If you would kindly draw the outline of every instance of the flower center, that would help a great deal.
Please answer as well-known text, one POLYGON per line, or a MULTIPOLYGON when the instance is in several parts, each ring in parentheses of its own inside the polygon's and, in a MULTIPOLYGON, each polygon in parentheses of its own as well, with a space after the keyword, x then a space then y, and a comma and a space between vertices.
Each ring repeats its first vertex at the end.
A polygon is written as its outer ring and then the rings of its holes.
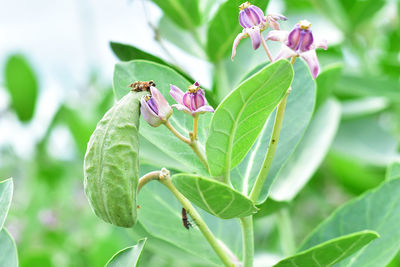
POLYGON ((192 94, 195 94, 200 88, 199 87, 194 85, 190 85, 188 88, 188 92, 192 94))
POLYGON ((299 25, 300 29, 305 30, 309 30, 311 26, 311 23, 309 21, 305 20, 301 20, 299 23, 299 25))
POLYGON ((245 9, 249 7, 250 5, 251 7, 251 3, 247 1, 243 3, 239 6, 239 9, 240 11, 245 9))

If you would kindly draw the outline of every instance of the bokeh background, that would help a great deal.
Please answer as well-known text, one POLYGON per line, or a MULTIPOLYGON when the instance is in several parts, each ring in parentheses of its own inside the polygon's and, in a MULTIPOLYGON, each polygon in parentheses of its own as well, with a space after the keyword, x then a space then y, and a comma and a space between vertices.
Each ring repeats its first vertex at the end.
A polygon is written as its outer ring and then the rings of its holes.
MULTIPOLYGON (((116 251, 132 244, 143 234, 138 231, 124 230, 105 224, 94 216, 84 195, 82 165, 87 142, 97 122, 113 103, 112 78, 114 64, 119 61, 110 47, 110 41, 129 44, 178 66, 206 88, 213 88, 213 65, 204 59, 204 52, 200 51, 192 37, 183 32, 152 1, 130 0, 100 1, 88 0, 62 1, 39 0, 35 1, 23 0, 8 1, 2 0, 0 4, 0 180, 13 176, 15 184, 14 197, 6 225, 17 242, 20 266, 103 266, 116 251)), ((330 214, 334 208, 368 189, 376 186, 384 179, 387 166, 399 158, 398 144, 400 135, 400 28, 399 20, 400 4, 394 0, 325 0, 270 0, 268 12, 285 14, 290 21, 282 23, 282 28, 289 29, 299 20, 305 18, 312 22, 313 35, 329 40, 329 51, 318 51, 322 69, 334 69, 317 81, 319 99, 332 95, 340 102, 341 115, 334 139, 327 150, 319 167, 311 171, 312 178, 289 205, 296 241, 300 242, 316 225, 330 214)), ((259 220, 255 225, 264 225, 256 238, 258 246, 274 253, 280 250, 275 217, 271 215, 259 220)), ((142 262, 143 266, 185 266, 185 262, 174 255, 158 254, 154 245, 145 248, 142 262)), ((264 60, 263 51, 253 51, 248 41, 241 45, 241 60, 248 70, 264 60)), ((222 1, 200 0, 205 25, 222 1)), ((233 84, 237 83, 234 70, 226 68, 227 76, 233 84)), ((197 34, 200 39, 205 35, 205 27, 199 27, 197 34)), ((398 256, 390 266, 400 266, 398 256)))

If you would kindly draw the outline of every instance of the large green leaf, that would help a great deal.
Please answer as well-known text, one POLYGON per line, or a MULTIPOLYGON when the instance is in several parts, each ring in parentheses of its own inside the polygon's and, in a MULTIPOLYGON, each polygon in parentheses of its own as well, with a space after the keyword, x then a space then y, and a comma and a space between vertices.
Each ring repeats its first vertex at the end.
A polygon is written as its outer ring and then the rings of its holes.
POLYGON ((38 84, 36 76, 32 68, 27 61, 22 55, 15 54, 15 55, 10 56, 7 60, 5 68, 5 84, 8 91, 11 97, 11 103, 12 107, 15 111, 18 117, 21 121, 26 122, 32 119, 35 109, 38 92, 38 84))
POLYGON ((126 248, 118 252, 110 259, 106 265, 106 267, 135 267, 137 266, 143 249, 146 242, 146 239, 141 239, 143 240, 139 240, 137 244, 133 246, 129 247, 126 248))
MULTIPOLYGON (((214 251, 189 216, 189 220, 194 226, 188 230, 183 226, 181 213, 182 207, 173 195, 161 184, 157 182, 151 182, 142 188, 140 192, 138 202, 141 210, 138 211, 140 224, 150 233, 155 237, 173 244, 181 249, 193 255, 208 261, 208 266, 221 266, 221 262, 214 251)), ((233 235, 232 233, 240 233, 240 226, 237 219, 227 220, 222 220, 199 210, 200 213, 216 237, 220 240, 234 253, 239 257, 241 256, 241 235, 237 234, 233 235)))
POLYGON ((0 266, 7 267, 18 267, 18 261, 17 250, 16 245, 12 237, 9 233, 4 227, 0 232, 0 266))
POLYGON ((11 178, 4 181, 0 182, 0 230, 2 229, 10 207, 13 194, 13 182, 12 178, 11 178))
MULTIPOLYGON (((297 60, 294 66, 295 77, 292 86, 292 91, 289 96, 287 102, 284 119, 278 144, 277 149, 259 200, 262 202, 266 199, 270 187, 278 173, 294 150, 302 137, 306 128, 310 121, 313 112, 315 100, 315 84, 308 68, 302 61, 297 60)), ((248 194, 254 183, 265 157, 273 127, 275 111, 269 118, 256 142, 251 149, 245 158, 232 172, 232 182, 235 187, 242 192, 248 194)))
MULTIPOLYGON (((207 38, 207 53, 210 60, 216 62, 222 59, 228 55, 231 51, 233 42, 236 37, 243 30, 238 21, 239 9, 239 5, 243 3, 243 0, 228 0, 220 6, 215 14, 208 27, 207 38)), ((268 3, 268 0, 256 0, 251 3, 257 6, 264 10, 265 10, 268 3)))
POLYGON ((318 226, 306 239, 300 247, 300 251, 305 250, 318 244, 337 237, 365 229, 369 229, 375 231, 379 234, 380 238, 375 240, 370 244, 352 256, 341 262, 338 266, 350 266, 354 267, 377 266, 386 266, 391 260, 400 250, 400 233, 398 223, 400 219, 400 179, 394 179, 386 182, 374 190, 369 191, 339 208, 327 219, 318 226))
POLYGON ((376 232, 367 230, 366 230, 332 239, 289 257, 282 260, 273 267, 287 267, 310 266, 332 266, 356 252, 379 236, 376 232))
POLYGON ((213 215, 223 219, 227 219, 244 217, 255 213, 257 209, 252 201, 240 193, 225 184, 201 176, 188 174, 177 174, 172 177, 172 181, 181 193, 193 203, 199 207, 213 215))
POLYGON ((198 0, 151 0, 155 3, 163 10, 164 14, 168 16, 171 20, 175 22, 176 25, 184 29, 192 30, 196 27, 200 25, 201 21, 201 17, 199 8, 199 4, 198 0))
POLYGON ((224 175, 241 162, 253 144, 260 133, 268 117, 287 91, 291 83, 293 76, 292 66, 285 60, 281 60, 267 66, 241 84, 226 97, 216 110, 212 119, 208 138, 206 144, 206 153, 209 164, 211 174, 215 176, 224 175))
POLYGON ((160 58, 144 51, 138 48, 131 45, 124 44, 115 42, 110 42, 110 44, 111 48, 116 56, 122 61, 141 60, 139 59, 151 61, 163 65, 169 66, 187 79, 191 81, 192 79, 180 69, 180 68, 166 62, 160 58))
POLYGON ((329 149, 338 127, 340 119, 340 104, 333 100, 328 100, 316 113, 299 144, 285 165, 275 179, 276 179, 271 188, 270 196, 275 200, 280 201, 291 201, 304 186, 312 176, 321 163, 329 149))
POLYGON ((388 167, 386 174, 386 179, 389 180, 393 179, 400 178, 400 162, 398 161, 394 162, 388 167))
MULTIPOLYGON (((190 83, 175 71, 168 67, 159 64, 141 60, 133 60, 135 61, 124 62, 116 64, 114 74, 114 88, 115 94, 118 99, 125 95, 130 90, 129 86, 132 82, 154 80, 158 88, 170 104, 176 103, 169 94, 169 85, 173 84, 179 87, 183 90, 186 90, 190 83)), ((178 139, 163 125, 157 128, 152 127, 141 118, 140 130, 141 138, 144 138, 160 151, 174 159, 181 167, 177 170, 201 173, 207 173, 207 172, 189 146, 178 139)), ((175 109, 172 117, 169 119, 171 124, 181 133, 188 137, 193 125, 193 120, 191 116, 175 109)), ((201 149, 203 149, 203 145, 211 116, 211 114, 207 113, 200 116, 199 121, 199 130, 198 137, 201 149)), ((153 157, 152 164, 157 164, 163 168, 163 162, 160 162, 155 151, 153 157)))
POLYGON ((330 96, 341 74, 343 66, 341 63, 333 63, 335 64, 331 64, 324 68, 322 72, 320 73, 316 79, 317 92, 316 99, 316 108, 319 108, 330 96))

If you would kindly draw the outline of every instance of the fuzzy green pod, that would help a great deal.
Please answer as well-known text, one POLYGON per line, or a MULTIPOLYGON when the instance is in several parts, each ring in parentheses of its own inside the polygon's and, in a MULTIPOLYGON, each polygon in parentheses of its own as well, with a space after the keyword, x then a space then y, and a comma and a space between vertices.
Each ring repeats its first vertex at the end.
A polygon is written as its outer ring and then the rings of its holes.
POLYGON ((137 218, 137 204, 136 204, 139 175, 139 159, 138 155, 139 149, 139 130, 140 100, 142 96, 147 94, 147 92, 137 92, 131 91, 112 107, 99 122, 89 141, 84 161, 84 185, 86 195, 96 215, 107 222, 122 227, 131 227, 135 225, 137 218))

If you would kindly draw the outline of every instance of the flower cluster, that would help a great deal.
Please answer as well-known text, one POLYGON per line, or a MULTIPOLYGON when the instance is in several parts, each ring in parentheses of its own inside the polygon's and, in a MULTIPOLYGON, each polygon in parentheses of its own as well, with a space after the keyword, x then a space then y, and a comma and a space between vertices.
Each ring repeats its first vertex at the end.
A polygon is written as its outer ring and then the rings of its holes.
MULTIPOLYGON (((195 82, 194 84, 189 86, 187 92, 183 93, 179 88, 174 85, 170 85, 170 94, 174 100, 178 103, 171 106, 190 114, 194 117, 205 112, 214 112, 213 108, 207 104, 205 97, 205 92, 199 87, 199 83, 195 82)), ((157 127, 166 122, 172 114, 172 108, 160 92, 155 86, 150 86, 150 95, 147 95, 141 98, 141 113, 144 119, 153 127, 157 127)))
POLYGON ((311 23, 305 20, 300 21, 290 32, 281 30, 277 20, 286 20, 286 17, 279 15, 269 15, 265 16, 260 8, 250 4, 248 1, 239 6, 239 23, 244 28, 241 34, 240 32, 234 41, 232 51, 232 60, 236 54, 236 49, 241 39, 250 36, 253 45, 253 49, 257 49, 264 40, 261 32, 269 27, 273 29, 266 35, 266 40, 277 41, 281 42, 282 46, 280 51, 274 60, 277 60, 282 58, 299 57, 305 61, 310 69, 314 79, 319 75, 320 68, 317 56, 315 50, 319 48, 327 49, 327 44, 326 40, 314 40, 312 32, 310 29, 311 23))

